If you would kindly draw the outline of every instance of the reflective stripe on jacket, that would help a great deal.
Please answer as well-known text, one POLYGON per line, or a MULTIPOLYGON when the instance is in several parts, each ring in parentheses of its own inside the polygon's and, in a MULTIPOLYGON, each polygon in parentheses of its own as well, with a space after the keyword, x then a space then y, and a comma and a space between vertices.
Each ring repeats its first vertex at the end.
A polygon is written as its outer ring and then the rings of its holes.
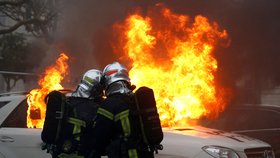
POLYGON ((117 95, 115 96, 111 96, 106 99, 101 105, 98 109, 96 118, 94 124, 94 134, 95 132, 94 138, 95 138, 93 147, 99 154, 107 149, 107 154, 111 152, 108 150, 108 146, 119 139, 122 139, 121 144, 124 143, 123 145, 117 146, 109 149, 116 151, 111 155, 116 155, 110 157, 123 157, 122 155, 126 155, 125 157, 134 158, 138 158, 137 150, 131 146, 129 146, 127 142, 130 137, 131 133, 131 124, 129 116, 130 111, 129 110, 129 102, 126 102, 123 98, 127 97, 122 95, 117 95), (123 150, 123 146, 125 146, 125 151, 123 150), (120 151, 118 153, 118 150, 122 150, 120 151))

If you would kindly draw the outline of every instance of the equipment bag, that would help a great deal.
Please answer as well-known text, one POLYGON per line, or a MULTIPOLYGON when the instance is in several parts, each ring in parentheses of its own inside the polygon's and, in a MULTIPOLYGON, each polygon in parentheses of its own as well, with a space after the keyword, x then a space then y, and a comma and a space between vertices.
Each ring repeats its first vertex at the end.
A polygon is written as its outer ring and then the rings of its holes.
POLYGON ((51 91, 47 96, 45 100, 46 104, 46 114, 43 129, 41 135, 41 139, 42 139, 44 143, 51 144, 57 144, 60 138, 61 138, 61 134, 63 129, 63 125, 65 121, 65 116, 67 112, 67 108, 65 105, 65 100, 66 98, 64 94, 58 91, 51 91))
POLYGON ((140 123, 142 136, 145 144, 146 144, 153 150, 161 149, 162 147, 160 144, 163 139, 163 134, 161 125, 158 112, 157 111, 156 103, 153 90, 147 87, 140 87, 135 93, 135 98, 136 106, 139 116, 140 123))

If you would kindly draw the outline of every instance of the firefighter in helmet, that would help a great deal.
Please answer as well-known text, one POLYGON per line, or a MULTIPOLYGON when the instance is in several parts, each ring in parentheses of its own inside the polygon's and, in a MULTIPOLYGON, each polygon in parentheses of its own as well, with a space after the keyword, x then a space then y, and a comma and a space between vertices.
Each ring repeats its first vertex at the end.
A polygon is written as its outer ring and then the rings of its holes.
POLYGON ((98 108, 102 100, 103 96, 103 88, 100 82, 102 77, 102 72, 96 69, 92 69, 85 72, 83 76, 75 91, 71 95, 71 96, 66 98, 65 105, 68 112, 62 130, 61 138, 59 139, 58 144, 51 145, 52 149, 48 149, 54 158, 58 157, 61 158, 82 158, 87 157, 90 151, 89 146, 89 141, 91 136, 92 130, 92 121, 96 114, 98 108))
MULTIPOLYGON (((89 141, 90 133, 92 133, 92 121, 96 114, 98 108, 102 100, 103 94, 103 88, 100 82, 102 77, 102 72, 96 69, 91 69, 86 72, 83 76, 80 83, 72 94, 68 99, 69 103, 73 106, 74 110, 69 118, 68 123, 70 124, 70 128, 73 129, 71 138, 75 142, 71 144, 77 145, 74 143, 76 142, 78 147, 74 147, 74 151, 70 154, 64 154, 70 151, 67 151, 59 155, 60 158, 68 158, 80 156, 82 158, 87 156, 89 152, 89 141), (85 124, 86 128, 82 128, 85 124), (74 134, 74 138, 72 137, 74 134)), ((72 150, 66 142, 63 147, 63 151, 66 147, 66 149, 72 150)))
POLYGON ((95 158, 100 156, 104 151, 109 158, 144 158, 144 156, 140 156, 136 145, 137 137, 136 130, 132 124, 131 117, 129 114, 129 106, 134 103, 133 95, 132 91, 135 87, 131 85, 130 80, 128 73, 128 69, 124 66, 118 62, 114 62, 106 66, 103 71, 104 79, 103 83, 105 88, 105 94, 107 98, 102 102, 97 112, 96 118, 94 122, 93 138, 92 145, 93 149, 91 157, 95 158))
POLYGON ((100 82, 102 77, 103 76, 101 71, 96 69, 90 69, 92 70, 88 70, 83 76, 80 83, 77 87, 77 88, 72 94, 73 97, 87 98, 98 99, 102 98, 103 90, 102 86, 100 82))

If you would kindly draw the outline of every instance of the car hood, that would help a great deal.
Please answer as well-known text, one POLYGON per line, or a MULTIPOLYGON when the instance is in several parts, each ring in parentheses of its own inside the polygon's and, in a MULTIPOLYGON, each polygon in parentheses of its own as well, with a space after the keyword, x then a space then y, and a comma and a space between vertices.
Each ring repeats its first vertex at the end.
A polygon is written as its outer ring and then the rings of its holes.
POLYGON ((260 140, 249 137, 246 136, 233 133, 230 133, 219 130, 207 128, 199 126, 191 126, 193 127, 181 128, 183 127, 177 128, 164 128, 163 131, 164 129, 165 138, 169 139, 170 138, 177 138, 183 140, 187 140, 186 144, 190 144, 193 146, 197 146, 201 147, 209 145, 212 145, 225 147, 233 149, 236 151, 244 151, 244 149, 263 147, 270 147, 270 145, 260 140))

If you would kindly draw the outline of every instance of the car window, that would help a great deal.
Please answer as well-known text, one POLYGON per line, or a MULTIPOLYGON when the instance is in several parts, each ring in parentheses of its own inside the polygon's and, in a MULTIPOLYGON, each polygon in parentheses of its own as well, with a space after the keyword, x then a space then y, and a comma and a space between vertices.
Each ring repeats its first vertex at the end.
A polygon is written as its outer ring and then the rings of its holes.
POLYGON ((5 102, 0 102, 0 109, 5 105, 10 102, 6 101, 3 101, 5 102))
POLYGON ((232 111, 227 115, 225 117, 224 125, 224 129, 229 131, 236 130, 250 130, 259 129, 276 128, 280 126, 274 122, 280 121, 280 115, 276 113, 273 111, 261 109, 253 109, 255 110, 249 109, 238 109, 232 111))
POLYGON ((280 114, 276 111, 268 109, 258 109, 251 113, 249 114, 247 118, 248 120, 252 125, 251 124, 252 129, 258 129, 275 128, 280 127, 279 123, 275 123, 280 121, 280 114))
POLYGON ((201 124, 207 127, 228 131, 249 130, 260 129, 276 128, 280 128, 280 124, 274 122, 280 122, 280 112, 275 110, 263 108, 237 108, 229 110, 225 113, 223 113, 220 117, 213 121, 205 120, 201 124))
POLYGON ((27 111, 28 107, 26 99, 22 101, 12 112, 5 120, 2 124, 1 126, 4 127, 12 127, 23 128, 27 128, 26 123, 27 125, 26 117, 27 119, 27 111))

